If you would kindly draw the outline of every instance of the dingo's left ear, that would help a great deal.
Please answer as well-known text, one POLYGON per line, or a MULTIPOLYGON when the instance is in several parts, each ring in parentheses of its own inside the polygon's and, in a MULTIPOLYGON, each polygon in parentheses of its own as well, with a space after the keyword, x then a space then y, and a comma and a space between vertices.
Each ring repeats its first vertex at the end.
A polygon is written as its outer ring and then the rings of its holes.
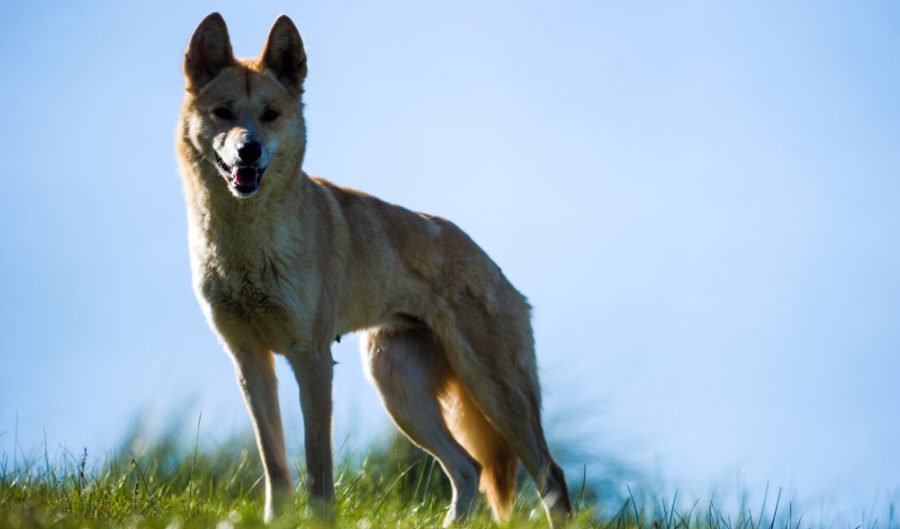
POLYGON ((194 32, 186 52, 183 68, 187 81, 186 89, 194 94, 219 74, 223 68, 235 64, 230 41, 225 21, 219 13, 214 12, 203 19, 194 32))
POLYGON ((290 18, 281 14, 275 22, 271 30, 261 57, 262 64, 274 73, 284 86, 292 93, 299 96, 302 91, 302 85, 307 73, 307 61, 303 42, 299 32, 290 18))

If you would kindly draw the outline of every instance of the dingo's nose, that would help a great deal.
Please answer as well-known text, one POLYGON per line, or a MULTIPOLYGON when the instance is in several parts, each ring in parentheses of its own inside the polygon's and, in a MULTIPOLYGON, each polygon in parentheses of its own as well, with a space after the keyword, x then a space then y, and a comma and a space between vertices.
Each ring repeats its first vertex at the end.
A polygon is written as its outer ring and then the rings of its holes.
POLYGON ((260 143, 256 141, 250 141, 245 143, 237 150, 241 163, 249 165, 257 161, 260 157, 262 152, 262 148, 260 143))

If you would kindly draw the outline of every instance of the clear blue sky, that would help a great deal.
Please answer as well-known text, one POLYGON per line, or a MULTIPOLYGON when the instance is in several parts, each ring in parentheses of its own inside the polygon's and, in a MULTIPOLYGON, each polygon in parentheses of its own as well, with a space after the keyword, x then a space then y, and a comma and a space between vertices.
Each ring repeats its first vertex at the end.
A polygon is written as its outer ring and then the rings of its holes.
MULTIPOLYGON (((227 360, 204 322, 190 289, 184 208, 173 148, 173 131, 182 94, 181 59, 188 37, 203 15, 217 9, 226 17, 238 56, 256 56, 276 15, 291 14, 307 41, 310 65, 307 89, 308 171, 416 209, 449 217, 481 243, 532 302, 548 417, 579 416, 578 429, 550 432, 617 455, 679 487, 701 493, 716 485, 783 486, 810 505, 866 506, 900 489, 900 4, 896 2, 599 3, 245 2, 33 2, 9 3, 0 22, 0 62, 7 69, 0 87, 0 156, 5 166, 0 205, 0 450, 11 453, 15 431, 26 452, 42 443, 101 454, 114 445, 138 410, 149 410, 160 424, 177 415, 192 421, 203 411, 202 435, 217 439, 249 427, 227 360)), ((355 339, 337 346, 336 439, 358 447, 390 430, 386 417, 360 373, 355 339)), ((301 443, 296 387, 282 368, 282 397, 292 448, 301 443)))

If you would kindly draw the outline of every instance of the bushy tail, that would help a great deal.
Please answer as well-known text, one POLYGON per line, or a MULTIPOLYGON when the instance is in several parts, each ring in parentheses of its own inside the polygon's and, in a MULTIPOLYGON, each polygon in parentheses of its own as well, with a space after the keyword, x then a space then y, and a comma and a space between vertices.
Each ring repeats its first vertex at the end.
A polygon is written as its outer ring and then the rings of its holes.
POLYGON ((481 466, 480 489, 486 496, 494 517, 497 521, 506 519, 510 511, 514 500, 516 488, 516 475, 518 460, 508 444, 488 421, 459 383, 454 381, 448 385, 445 395, 442 401, 445 418, 452 435, 481 466))

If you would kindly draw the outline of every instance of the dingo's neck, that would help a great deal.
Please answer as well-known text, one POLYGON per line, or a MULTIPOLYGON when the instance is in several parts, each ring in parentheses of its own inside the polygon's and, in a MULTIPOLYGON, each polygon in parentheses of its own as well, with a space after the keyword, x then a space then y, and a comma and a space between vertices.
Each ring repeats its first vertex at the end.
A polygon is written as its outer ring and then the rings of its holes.
POLYGON ((278 242, 287 237, 301 237, 301 214, 311 181, 298 167, 282 166, 276 169, 283 172, 262 185, 269 184, 269 188, 260 190, 260 194, 246 198, 238 198, 231 193, 222 177, 212 165, 198 156, 183 169, 185 198, 187 203, 190 239, 192 252, 208 255, 223 255, 238 251, 256 250, 264 254, 283 246, 278 242))

